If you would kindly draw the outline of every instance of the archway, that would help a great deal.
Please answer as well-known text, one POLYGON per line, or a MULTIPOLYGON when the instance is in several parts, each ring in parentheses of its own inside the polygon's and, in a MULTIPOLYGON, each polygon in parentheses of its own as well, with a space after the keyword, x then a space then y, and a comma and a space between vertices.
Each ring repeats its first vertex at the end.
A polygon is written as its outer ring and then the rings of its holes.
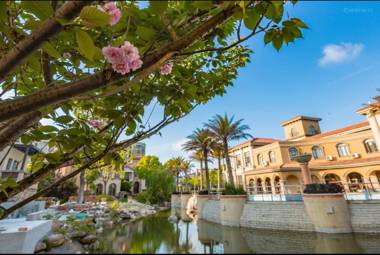
POLYGON ((265 185, 266 193, 272 193, 271 179, 268 177, 265 179, 265 185))
POLYGON ((373 191, 377 192, 380 191, 380 170, 374 170, 376 171, 372 171, 369 175, 370 186, 372 190, 373 191))
POLYGON ((363 182, 363 178, 362 175, 356 172, 352 172, 347 175, 347 180, 350 192, 362 192, 364 188, 363 182))
POLYGON ((136 181, 133 186, 133 193, 136 194, 140 192, 140 183, 137 181, 136 181))
POLYGON ((315 183, 320 183, 320 180, 318 176, 314 175, 310 176, 312 177, 312 182, 315 183))
POLYGON ((335 174, 327 174, 326 176, 325 174, 324 180, 325 178, 325 182, 326 184, 333 183, 340 183, 341 181, 339 176, 335 174))
POLYGON ((256 191, 254 190, 255 186, 254 188, 255 183, 254 179, 250 179, 249 181, 248 188, 250 194, 252 194, 256 191))
POLYGON ((281 180, 279 176, 276 176, 274 180, 275 193, 277 194, 281 193, 281 186, 280 182, 281 180))
POLYGON ((287 193, 292 194, 296 194, 301 193, 300 190, 300 182, 297 176, 293 175, 288 175, 286 179, 286 189, 287 193))
POLYGON ((256 184, 257 192, 258 193, 263 193, 262 181, 260 177, 257 181, 257 186, 256 184))
POLYGON ((109 185, 108 194, 108 195, 112 196, 116 196, 116 184, 112 183, 109 185))
POLYGON ((99 183, 99 184, 96 185, 96 195, 101 195, 103 192, 103 185, 99 183))

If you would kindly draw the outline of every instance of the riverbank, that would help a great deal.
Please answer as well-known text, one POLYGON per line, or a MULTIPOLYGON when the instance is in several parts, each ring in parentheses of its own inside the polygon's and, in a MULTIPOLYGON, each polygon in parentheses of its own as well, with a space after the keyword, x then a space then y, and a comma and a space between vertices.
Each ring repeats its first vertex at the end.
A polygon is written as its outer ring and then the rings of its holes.
POLYGON ((93 204, 90 208, 84 209, 79 212, 71 212, 70 216, 66 214, 58 216, 54 216, 52 230, 41 240, 36 244, 35 253, 44 254, 69 253, 81 253, 96 252, 100 247, 100 240, 99 236, 105 232, 117 226, 128 224, 169 209, 166 207, 156 207, 140 203, 132 199, 127 202, 120 202, 116 201, 110 202, 104 202, 93 204))

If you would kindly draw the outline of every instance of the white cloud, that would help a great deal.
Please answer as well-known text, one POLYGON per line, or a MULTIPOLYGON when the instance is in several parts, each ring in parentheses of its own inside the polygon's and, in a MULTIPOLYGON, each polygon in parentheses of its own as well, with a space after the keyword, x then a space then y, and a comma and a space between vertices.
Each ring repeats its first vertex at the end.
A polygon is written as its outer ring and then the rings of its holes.
POLYGON ((323 51, 323 57, 319 60, 319 64, 320 66, 324 66, 331 63, 342 63, 353 59, 360 55, 365 46, 361 43, 354 44, 352 43, 341 43, 339 44, 329 44, 324 47, 322 53, 323 51))
POLYGON ((172 145, 172 150, 179 152, 183 151, 182 150, 182 145, 187 141, 189 140, 185 138, 182 138, 182 139, 175 141, 172 145))

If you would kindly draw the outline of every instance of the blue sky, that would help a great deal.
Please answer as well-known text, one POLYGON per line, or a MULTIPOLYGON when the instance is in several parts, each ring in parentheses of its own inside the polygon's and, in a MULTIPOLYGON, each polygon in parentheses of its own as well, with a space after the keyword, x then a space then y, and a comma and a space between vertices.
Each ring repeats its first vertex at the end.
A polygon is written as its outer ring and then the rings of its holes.
MULTIPOLYGON (((322 2, 300 2, 293 8, 289 8, 289 15, 300 18, 311 28, 304 32, 304 38, 282 48, 279 54, 271 45, 265 46, 263 42, 262 36, 252 39, 246 44, 255 52, 251 57, 251 62, 245 68, 240 69, 238 78, 234 82, 234 87, 228 88, 227 94, 222 97, 216 97, 207 104, 199 107, 186 117, 162 130, 162 136, 155 136, 145 141, 147 145, 147 154, 158 155, 163 162, 173 156, 181 155, 186 156, 180 149, 180 145, 185 141, 186 136, 216 114, 235 114, 235 118, 243 118, 245 123, 251 127, 250 133, 255 137, 268 137, 281 139, 284 137, 281 122, 297 115, 304 115, 322 117, 321 127, 323 132, 363 121, 363 117, 354 112, 378 93, 375 89, 380 88, 380 49, 379 45, 380 33, 378 26, 380 22, 380 2, 322 2)), ((154 113, 159 117, 159 112, 154 113)))

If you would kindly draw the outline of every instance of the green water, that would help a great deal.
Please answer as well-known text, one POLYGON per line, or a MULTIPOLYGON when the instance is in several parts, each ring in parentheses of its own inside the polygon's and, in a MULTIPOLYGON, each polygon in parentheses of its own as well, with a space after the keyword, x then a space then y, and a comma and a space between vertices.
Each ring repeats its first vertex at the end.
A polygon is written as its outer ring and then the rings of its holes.
POLYGON ((299 232, 256 230, 239 228, 225 227, 220 225, 200 220, 192 220, 183 212, 179 214, 183 218, 177 223, 170 223, 167 219, 171 212, 164 212, 135 222, 117 226, 113 229, 104 233, 101 237, 102 247, 100 253, 210 253, 326 253, 380 253, 380 235, 363 235, 353 234, 333 235, 299 232))

